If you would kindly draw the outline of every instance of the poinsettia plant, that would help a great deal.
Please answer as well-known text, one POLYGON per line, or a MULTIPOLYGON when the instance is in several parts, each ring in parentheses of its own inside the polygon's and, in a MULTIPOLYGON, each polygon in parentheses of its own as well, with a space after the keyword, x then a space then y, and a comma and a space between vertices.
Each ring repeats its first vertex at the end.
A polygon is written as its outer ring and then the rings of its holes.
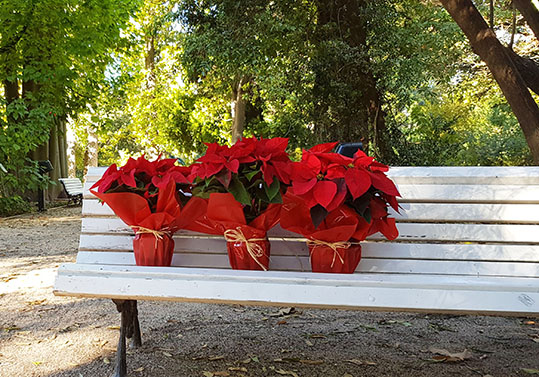
POLYGON ((289 176, 290 160, 286 150, 289 140, 285 138, 259 139, 253 137, 240 140, 231 146, 219 145, 215 143, 207 144, 207 150, 204 156, 200 157, 191 167, 192 171, 188 178, 193 180, 193 195, 207 199, 213 193, 230 193, 237 202, 241 203, 247 223, 249 223, 266 210, 270 204, 282 203, 282 192, 290 180, 289 176))
POLYGON ((267 270, 269 261, 269 242, 267 238, 267 231, 278 223, 283 192, 290 181, 289 174, 290 160, 286 151, 288 138, 258 139, 253 137, 240 140, 230 147, 216 144, 209 144, 206 153, 191 166, 192 170, 190 177, 193 181, 192 195, 209 200, 206 216, 190 229, 212 234, 221 234, 225 236, 231 267, 239 269, 258 269, 267 270))
POLYGON ((380 231, 387 239, 394 239, 398 234, 395 224, 395 219, 388 217, 388 207, 391 206, 395 211, 399 211, 398 203, 396 197, 400 196, 395 184, 384 174, 389 170, 388 166, 380 163, 359 149, 353 158, 331 152, 337 143, 327 143, 317 145, 310 149, 303 152, 301 161, 293 164, 290 172, 291 186, 287 192, 303 200, 310 210, 311 219, 315 227, 318 227, 330 212, 345 204, 366 221, 359 225, 365 227, 367 223, 369 228, 364 234, 356 233, 356 239, 363 240, 366 236, 380 231))
POLYGON ((89 190, 104 203, 108 204, 115 214, 136 232, 133 244, 136 262, 140 265, 170 265, 174 246, 172 234, 178 230, 185 227, 205 213, 206 207, 206 202, 198 198, 191 198, 189 193, 190 184, 187 178, 191 168, 175 165, 176 159, 157 159, 153 161, 149 161, 143 155, 137 159, 130 158, 126 164, 119 168, 114 164, 107 169, 101 178, 89 190))
POLYGON ((376 161, 361 151, 357 151, 353 158, 331 152, 337 143, 325 143, 303 151, 301 162, 292 163, 290 174, 291 185, 287 191, 281 213, 281 227, 300 234, 307 237, 313 271, 320 272, 333 272, 352 273, 361 259, 361 247, 359 243, 369 235, 380 232, 388 239, 393 239, 399 236, 394 219, 389 217, 388 210, 389 205, 398 211, 398 203, 396 197, 400 195, 395 185, 385 174, 388 170, 387 166, 376 161))

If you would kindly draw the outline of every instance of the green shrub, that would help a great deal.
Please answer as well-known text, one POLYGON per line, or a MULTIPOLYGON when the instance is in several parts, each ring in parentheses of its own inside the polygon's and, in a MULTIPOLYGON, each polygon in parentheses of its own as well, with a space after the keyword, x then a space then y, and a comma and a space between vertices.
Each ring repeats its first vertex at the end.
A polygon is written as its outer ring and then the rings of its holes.
POLYGON ((0 197, 0 216, 2 217, 15 215, 32 211, 32 205, 19 196, 5 197, 0 197))

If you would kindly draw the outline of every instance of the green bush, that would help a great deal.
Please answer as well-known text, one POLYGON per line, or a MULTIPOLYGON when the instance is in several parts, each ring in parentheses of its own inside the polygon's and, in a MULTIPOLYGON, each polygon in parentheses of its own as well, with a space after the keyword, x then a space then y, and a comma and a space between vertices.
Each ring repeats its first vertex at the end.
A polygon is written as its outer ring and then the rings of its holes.
POLYGON ((0 197, 0 216, 2 217, 15 215, 32 211, 32 205, 19 196, 5 197, 0 197))

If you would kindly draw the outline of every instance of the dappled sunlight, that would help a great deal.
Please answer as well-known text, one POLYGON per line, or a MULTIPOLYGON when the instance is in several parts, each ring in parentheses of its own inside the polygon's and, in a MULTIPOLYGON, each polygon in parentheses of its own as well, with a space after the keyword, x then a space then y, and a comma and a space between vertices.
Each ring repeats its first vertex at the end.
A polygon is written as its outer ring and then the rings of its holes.
POLYGON ((8 277, 3 277, 4 281, 0 286, 0 294, 13 293, 29 289, 44 288, 52 288, 57 269, 57 267, 49 267, 47 268, 41 268, 21 274, 8 275, 8 277))

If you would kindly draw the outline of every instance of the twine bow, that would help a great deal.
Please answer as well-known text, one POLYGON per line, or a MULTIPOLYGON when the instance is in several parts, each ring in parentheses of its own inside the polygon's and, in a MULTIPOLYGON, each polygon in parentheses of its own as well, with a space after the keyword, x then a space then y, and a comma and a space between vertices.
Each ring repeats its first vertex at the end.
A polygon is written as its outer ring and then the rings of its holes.
POLYGON ((246 249, 248 253, 255 262, 265 271, 268 269, 257 259, 264 255, 264 249, 258 244, 255 242, 266 241, 266 238, 255 238, 247 239, 239 226, 235 229, 229 229, 224 232, 224 237, 227 242, 241 243, 245 243, 246 249))
POLYGON ((333 259, 331 264, 331 268, 333 268, 337 255, 344 266, 344 260, 342 256, 338 253, 337 249, 347 249, 353 244, 347 241, 335 242, 333 243, 315 239, 308 239, 307 244, 312 247, 311 254, 313 253, 315 248, 320 246, 324 246, 328 247, 334 251, 333 259))
POLYGON ((155 248, 157 248, 157 244, 158 240, 162 240, 164 235, 171 237, 171 233, 165 229, 160 230, 156 230, 143 227, 139 226, 131 226, 131 227, 135 232, 135 234, 150 234, 154 235, 155 239, 155 248))

